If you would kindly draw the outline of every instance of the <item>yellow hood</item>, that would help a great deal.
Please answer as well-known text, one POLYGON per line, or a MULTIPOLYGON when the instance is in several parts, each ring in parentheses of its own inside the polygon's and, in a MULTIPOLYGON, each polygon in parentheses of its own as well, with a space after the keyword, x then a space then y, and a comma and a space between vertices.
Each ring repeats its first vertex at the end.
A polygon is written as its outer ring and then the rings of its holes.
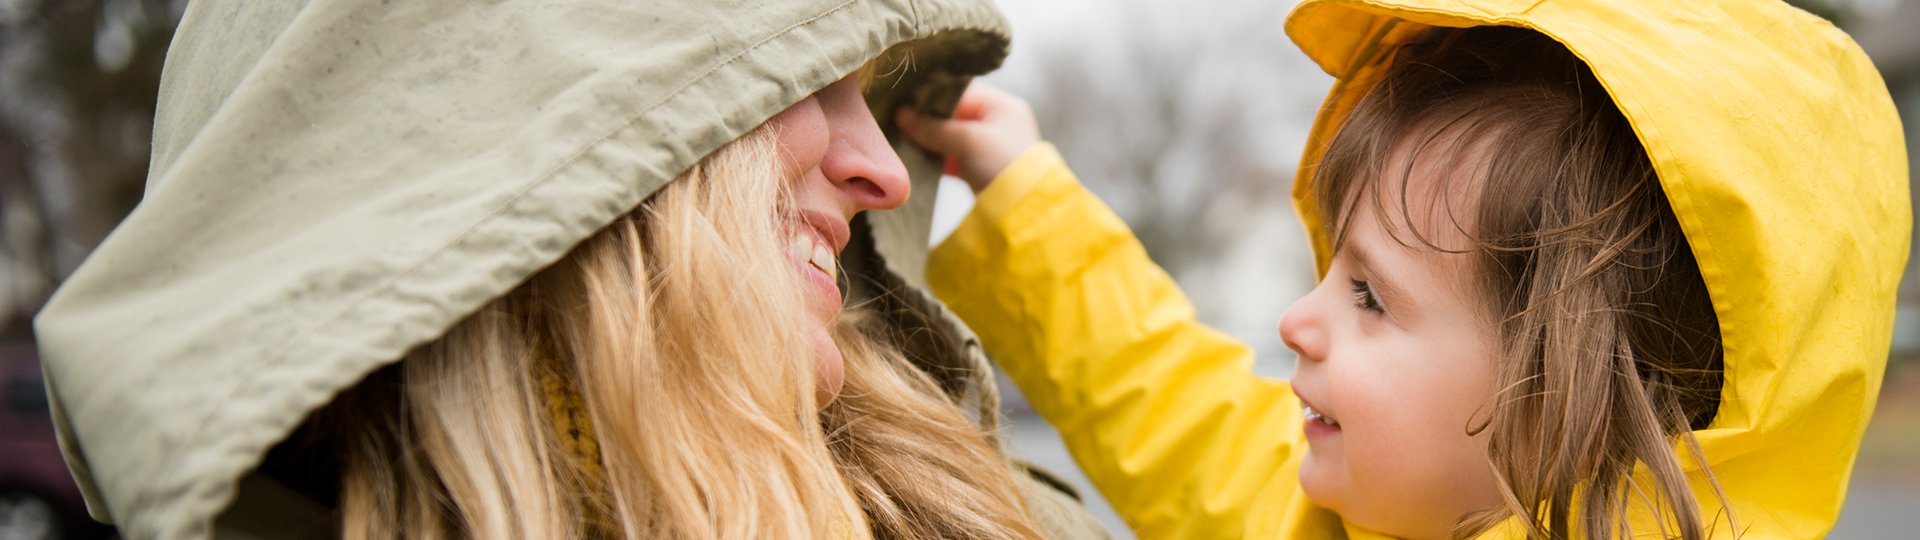
MULTIPOLYGON (((1558 40, 1589 64, 1642 140, 1693 250, 1722 325, 1726 379, 1717 418, 1695 434, 1746 538, 1814 538, 1823 536, 1838 517, 1860 440, 1879 390, 1891 336, 1896 292, 1908 252, 1912 224, 1903 136, 1891 99, 1874 66, 1849 38, 1824 20, 1773 0, 1306 0, 1288 18, 1285 31, 1324 70, 1338 79, 1312 131, 1293 192, 1323 268, 1331 253, 1307 185, 1310 169, 1354 105, 1375 81, 1396 46, 1428 27, 1513 26, 1532 29, 1558 40)), ((1705 476, 1695 464, 1686 465, 1708 516, 1719 510, 1705 476)), ((1309 511, 1289 512, 1290 519, 1325 520, 1309 511)))

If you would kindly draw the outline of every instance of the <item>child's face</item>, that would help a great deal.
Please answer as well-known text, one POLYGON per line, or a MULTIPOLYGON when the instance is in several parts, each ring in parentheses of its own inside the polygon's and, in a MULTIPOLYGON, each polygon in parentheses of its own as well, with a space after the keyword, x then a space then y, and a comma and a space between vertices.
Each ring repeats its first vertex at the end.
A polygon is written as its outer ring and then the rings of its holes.
MULTIPOLYGON (((1453 524, 1467 512, 1498 506, 1499 498, 1485 454, 1485 437, 1467 435, 1495 391, 1496 332, 1470 273, 1469 255, 1439 252, 1416 241, 1399 207, 1399 181, 1384 178, 1373 186, 1387 195, 1376 210, 1371 193, 1364 193, 1323 282, 1289 309, 1279 325, 1284 342, 1300 355, 1292 386, 1306 407, 1309 448, 1300 468, 1301 484, 1309 497, 1362 527, 1409 538, 1447 537, 1453 524), (1406 245, 1395 239, 1379 221, 1381 211, 1406 245)), ((1413 227, 1437 245, 1456 252, 1470 245, 1438 200, 1438 168, 1416 166, 1410 174, 1407 194, 1413 227)), ((1464 222, 1471 213, 1471 205, 1454 200, 1451 214, 1464 222)), ((1468 186, 1452 183, 1452 199, 1464 197, 1468 186)))

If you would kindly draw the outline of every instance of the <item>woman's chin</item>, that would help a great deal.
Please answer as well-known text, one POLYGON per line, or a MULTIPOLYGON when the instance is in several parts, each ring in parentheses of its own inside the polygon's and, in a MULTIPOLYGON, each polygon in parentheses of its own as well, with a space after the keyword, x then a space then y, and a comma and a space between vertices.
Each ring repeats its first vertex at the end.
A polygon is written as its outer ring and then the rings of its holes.
POLYGON ((839 348, 830 335, 823 329, 816 329, 813 339, 813 349, 816 402, 818 407, 823 410, 837 398, 844 383, 844 359, 839 348))

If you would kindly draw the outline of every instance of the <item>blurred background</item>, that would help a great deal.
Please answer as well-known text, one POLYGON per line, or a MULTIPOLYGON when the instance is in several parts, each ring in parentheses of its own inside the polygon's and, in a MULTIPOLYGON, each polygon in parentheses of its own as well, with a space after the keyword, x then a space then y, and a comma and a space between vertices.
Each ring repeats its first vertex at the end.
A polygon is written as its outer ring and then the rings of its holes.
MULTIPOLYGON (((1308 126, 1331 80, 1295 50, 1280 28, 1292 0, 1000 0, 1016 31, 1013 52, 1004 69, 987 79, 1032 101, 1046 137, 1058 145, 1086 184, 1116 209, 1191 297, 1204 321, 1252 345, 1259 357, 1254 371, 1262 376, 1287 377, 1294 361, 1274 330, 1283 311, 1314 284, 1306 240, 1287 196, 1308 126)), ((99 537, 112 534, 83 520, 78 497, 54 447, 30 329, 30 316, 139 200, 144 180, 161 61, 186 0, 0 0, 0 540, 99 537)), ((1909 538, 1920 527, 1920 353, 1920 266, 1910 265, 1902 291, 1894 348, 1881 400, 1860 455, 1847 507, 1833 538, 1909 538)), ((1906 122, 1910 155, 1920 150, 1920 0, 1796 0, 1792 2, 1849 30, 1880 68, 1906 122)), ((1131 537, 1078 472, 1051 429, 1009 391, 1010 438, 1017 452, 1072 478, 1098 514, 1124 537, 1131 537)), ((957 223, 970 205, 971 194, 955 181, 942 189, 934 242, 957 223)))

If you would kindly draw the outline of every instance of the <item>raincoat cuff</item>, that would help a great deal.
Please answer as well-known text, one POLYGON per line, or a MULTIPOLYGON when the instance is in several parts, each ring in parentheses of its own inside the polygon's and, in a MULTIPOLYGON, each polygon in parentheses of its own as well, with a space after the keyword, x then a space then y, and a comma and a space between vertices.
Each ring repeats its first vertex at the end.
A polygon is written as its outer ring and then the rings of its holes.
MULTIPOLYGON (((953 303, 953 299, 979 294, 993 297, 1024 294, 1020 286, 994 286, 991 280, 982 280, 983 275, 1023 276, 1022 272, 1046 275, 1057 269, 1085 264, 1085 260, 1055 260, 1045 255, 1034 256, 1021 253, 1034 244, 1071 238, 1090 232, 1087 200, 1092 201, 1095 216, 1105 209, 1084 190, 1055 147, 1043 141, 1029 148, 977 195, 973 208, 951 235, 929 253, 926 275, 931 291, 945 300, 963 317, 976 316, 967 322, 985 336, 994 330, 980 327, 1007 314, 998 311, 1025 303, 1008 298, 976 306, 974 302, 953 303)), ((1111 218, 1119 231, 1126 231, 1117 218, 1111 218)), ((1039 254, 1053 251, 1041 248, 1039 254)))
POLYGON ((1056 147, 1046 141, 1036 143, 1017 158, 984 189, 977 196, 973 212, 983 216, 993 222, 1003 221, 1007 213, 1043 179, 1051 174, 1065 173, 1068 180, 1072 177, 1056 147))

